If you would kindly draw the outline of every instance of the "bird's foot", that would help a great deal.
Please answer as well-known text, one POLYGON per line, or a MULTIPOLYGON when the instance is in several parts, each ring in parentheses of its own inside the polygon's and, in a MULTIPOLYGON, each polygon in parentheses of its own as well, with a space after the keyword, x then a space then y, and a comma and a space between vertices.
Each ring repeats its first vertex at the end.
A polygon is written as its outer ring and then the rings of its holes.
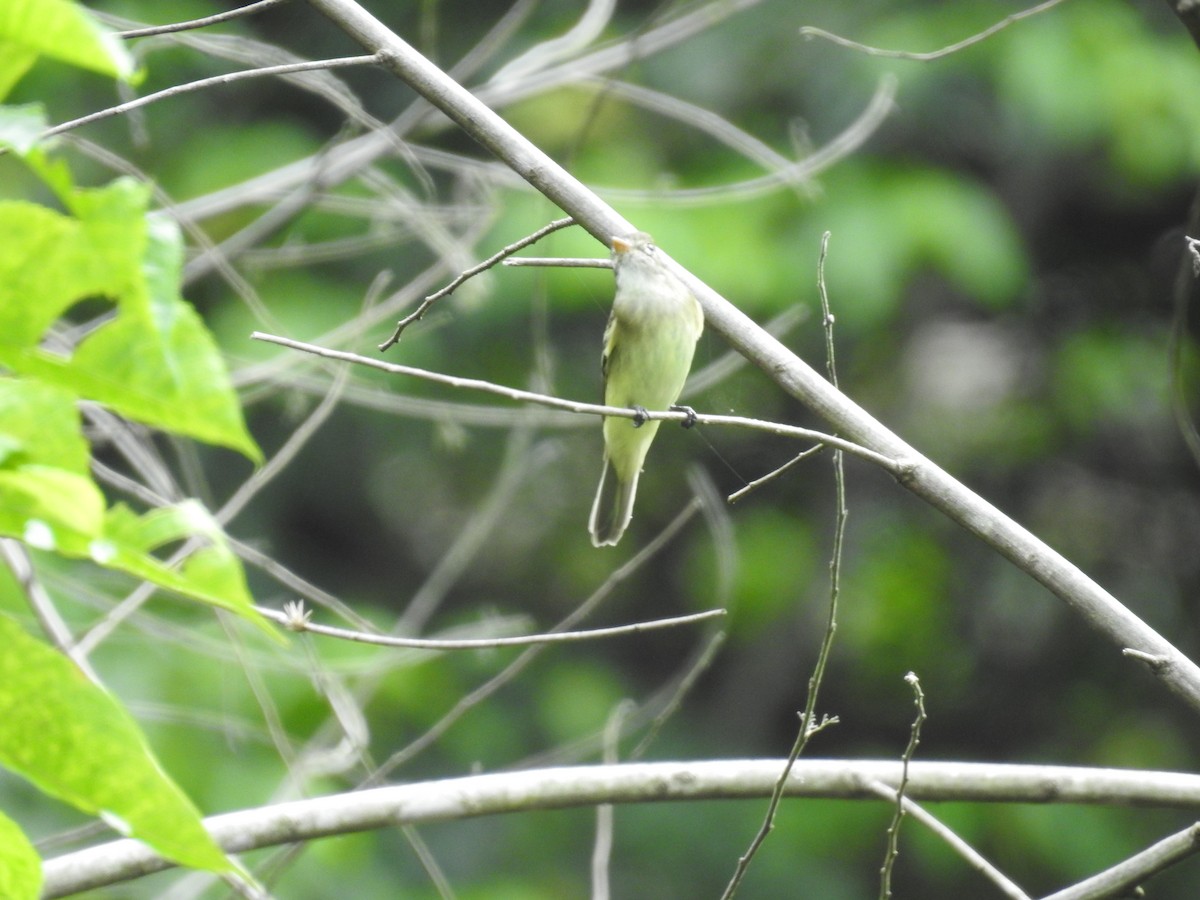
POLYGON ((640 427, 648 420, 649 414, 645 407, 639 405, 635 405, 631 408, 634 410, 635 414, 632 420, 634 428, 640 427))
POLYGON ((686 417, 681 424, 683 428, 688 429, 693 427, 697 421, 697 415, 694 409, 685 405, 673 405, 668 408, 672 411, 685 413, 686 417))

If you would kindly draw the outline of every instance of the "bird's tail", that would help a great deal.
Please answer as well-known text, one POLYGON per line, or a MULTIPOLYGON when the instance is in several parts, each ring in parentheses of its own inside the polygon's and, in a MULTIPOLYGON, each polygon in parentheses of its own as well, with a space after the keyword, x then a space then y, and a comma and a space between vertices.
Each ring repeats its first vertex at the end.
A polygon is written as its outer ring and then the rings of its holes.
POLYGON ((593 546, 599 547, 616 545, 625 531, 631 519, 640 471, 636 471, 628 481, 622 479, 606 455, 603 471, 589 519, 589 529, 593 546))

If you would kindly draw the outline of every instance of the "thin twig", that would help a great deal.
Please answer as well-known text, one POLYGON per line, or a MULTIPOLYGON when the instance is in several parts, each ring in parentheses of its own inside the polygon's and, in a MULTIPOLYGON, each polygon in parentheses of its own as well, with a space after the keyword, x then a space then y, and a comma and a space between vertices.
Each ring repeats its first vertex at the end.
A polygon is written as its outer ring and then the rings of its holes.
POLYGON ((175 86, 56 125, 42 132, 39 139, 43 139, 104 119, 123 114, 157 101, 190 92, 252 78, 290 74, 298 72, 377 64, 382 60, 378 54, 364 56, 347 57, 263 67, 255 69, 223 74, 175 86))
POLYGON ((470 278, 492 267, 513 253, 536 242, 551 233, 574 224, 575 220, 569 216, 553 221, 527 236, 503 248, 497 253, 475 266, 464 271, 445 287, 426 297, 414 311, 399 321, 393 334, 377 348, 382 352, 388 349, 399 341, 402 333, 410 324, 423 318, 428 309, 441 298, 449 294, 470 278))
POLYGON ((786 463, 763 476, 747 484, 727 497, 727 502, 733 504, 738 502, 750 493, 781 476, 806 459, 824 450, 827 446, 823 443, 804 450, 786 463))
POLYGON ((522 267, 561 267, 584 268, 612 268, 612 260, 592 257, 575 258, 553 257, 513 257, 503 261, 503 266, 522 267))
POLYGON ((545 633, 519 636, 453 640, 411 638, 377 634, 312 623, 308 618, 309 613, 297 604, 288 603, 281 611, 263 607, 254 607, 260 614, 292 631, 303 632, 355 642, 390 647, 439 651, 493 649, 507 647, 518 647, 554 643, 567 643, 623 636, 700 622, 726 615, 725 609, 714 609, 687 615, 651 620, 618 626, 578 631, 545 633))
MULTIPOLYGON (((792 769, 812 737, 825 728, 837 722, 837 717, 826 716, 816 721, 816 706, 837 629, 837 615, 840 590, 840 576, 847 512, 842 452, 835 451, 833 461, 836 501, 834 539, 830 562, 830 585, 827 622, 817 659, 808 682, 805 709, 801 714, 798 734, 773 791, 761 826, 745 853, 739 858, 733 874, 722 895, 722 900, 730 900, 736 893, 754 857, 772 830, 792 769)), ((822 240, 817 273, 827 351, 827 369, 830 382, 837 385, 832 335, 834 319, 830 309, 824 276, 824 265, 831 233, 825 231, 822 240)))
POLYGON ((1047 0, 1041 4, 1012 14, 1008 16, 979 33, 935 51, 927 52, 912 52, 877 48, 851 40, 813 26, 802 27, 799 32, 802 37, 808 38, 819 37, 843 47, 874 56, 922 62, 932 61, 952 54, 985 40, 996 33, 1019 21, 1039 14, 1063 2, 1063 0, 1047 0))
POLYGON ((905 681, 912 687, 917 713, 911 726, 909 740, 902 757, 902 772, 900 783, 895 792, 895 810, 887 831, 887 845, 884 862, 881 868, 880 900, 889 900, 892 895, 891 881, 895 862, 899 852, 898 846, 899 830, 906 811, 905 796, 909 778, 909 768, 920 740, 920 731, 927 717, 924 702, 924 695, 917 675, 910 671, 905 677, 905 681))
POLYGON ((904 475, 905 465, 850 441, 810 429, 742 417, 670 411, 645 411, 566 400, 548 395, 504 386, 482 380, 452 376, 413 367, 390 363, 348 352, 336 350, 261 332, 253 332, 251 338, 323 357, 375 368, 392 374, 416 377, 456 388, 482 391, 520 402, 526 402, 582 414, 635 419, 687 422, 709 425, 728 425, 764 431, 781 436, 792 437, 819 442, 863 458, 898 476, 904 475))
POLYGON ((266 8, 286 2, 288 0, 257 0, 259 1, 230 11, 192 20, 119 32, 118 36, 124 39, 130 39, 177 32, 202 28, 259 12, 266 8))

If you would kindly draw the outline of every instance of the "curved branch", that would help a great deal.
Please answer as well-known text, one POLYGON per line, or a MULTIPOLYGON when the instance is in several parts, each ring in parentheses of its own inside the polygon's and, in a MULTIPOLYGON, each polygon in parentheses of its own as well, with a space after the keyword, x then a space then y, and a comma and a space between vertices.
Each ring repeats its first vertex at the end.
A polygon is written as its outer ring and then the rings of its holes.
MULTIPOLYGON (((285 803, 210 817, 204 823, 214 838, 227 852, 242 852, 262 847, 412 823, 614 803, 763 798, 771 794, 783 765, 782 759, 644 763, 569 767, 498 773, 384 787, 285 803)), ((969 763, 911 762, 905 794, 915 800, 1131 805, 1200 809, 1200 776, 1186 773, 969 763)), ((138 841, 122 839, 45 861, 43 896, 47 900, 124 881, 173 866, 138 841)), ((903 773, 900 761, 799 760, 793 767, 784 794, 794 797, 879 800, 878 783, 897 789, 903 773)))

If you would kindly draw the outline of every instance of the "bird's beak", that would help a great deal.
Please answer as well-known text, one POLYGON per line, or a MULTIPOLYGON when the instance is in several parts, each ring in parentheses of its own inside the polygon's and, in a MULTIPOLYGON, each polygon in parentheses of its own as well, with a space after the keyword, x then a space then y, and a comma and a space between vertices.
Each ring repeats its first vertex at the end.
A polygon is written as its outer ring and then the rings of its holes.
POLYGON ((613 253, 620 255, 624 254, 632 248, 633 244, 627 240, 617 236, 613 236, 611 240, 613 253))

